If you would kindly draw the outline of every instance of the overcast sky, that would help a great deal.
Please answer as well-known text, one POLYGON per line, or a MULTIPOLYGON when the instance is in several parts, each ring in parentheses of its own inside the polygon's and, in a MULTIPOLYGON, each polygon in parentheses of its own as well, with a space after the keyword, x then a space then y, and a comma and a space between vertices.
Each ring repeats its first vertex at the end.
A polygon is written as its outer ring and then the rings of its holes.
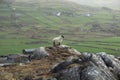
POLYGON ((71 1, 76 2, 80 4, 83 4, 93 6, 101 6, 99 7, 103 6, 112 8, 116 9, 120 9, 120 0, 68 0, 71 1))

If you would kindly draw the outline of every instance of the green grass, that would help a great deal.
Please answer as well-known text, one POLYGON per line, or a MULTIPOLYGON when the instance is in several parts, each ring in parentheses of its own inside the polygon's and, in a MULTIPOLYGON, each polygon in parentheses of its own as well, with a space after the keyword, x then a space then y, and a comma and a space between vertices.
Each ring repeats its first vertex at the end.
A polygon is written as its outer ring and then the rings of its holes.
POLYGON ((49 43, 38 43, 32 44, 32 42, 38 42, 38 40, 34 39, 0 39, 0 54, 5 54, 18 53, 22 53, 22 50, 25 49, 35 48, 43 46, 49 46, 49 43))
POLYGON ((118 54, 120 54, 120 37, 109 37, 111 38, 97 39, 91 39, 79 42, 78 42, 74 44, 73 43, 73 47, 77 49, 81 52, 92 52, 90 53, 96 52, 94 53, 99 52, 106 52, 110 54, 115 54, 113 55, 118 54))
MULTIPOLYGON (((114 41, 116 38, 117 37, 113 37, 111 38, 106 38, 102 40, 98 39, 98 40, 96 39, 97 40, 92 39, 94 40, 88 40, 83 42, 83 41, 75 43, 76 44, 70 44, 74 41, 64 41, 63 44, 66 44, 76 49, 81 52, 88 52, 92 53, 101 52, 106 52, 110 54, 120 54, 120 52, 116 50, 120 50, 120 44, 116 44, 117 43, 119 42, 120 43, 120 37, 119 39, 118 37, 116 41, 114 41), (110 40, 114 39, 113 42, 112 41, 108 41, 108 39, 110 40), (96 42, 99 40, 100 42, 96 42), (105 44, 102 44, 103 43, 105 44)), ((41 39, 40 41, 37 39, 0 39, 0 54, 5 54, 18 53, 22 53, 22 50, 25 49, 35 48, 43 46, 52 46, 52 42, 51 41, 47 42, 47 40, 43 42, 42 41, 41 39)))

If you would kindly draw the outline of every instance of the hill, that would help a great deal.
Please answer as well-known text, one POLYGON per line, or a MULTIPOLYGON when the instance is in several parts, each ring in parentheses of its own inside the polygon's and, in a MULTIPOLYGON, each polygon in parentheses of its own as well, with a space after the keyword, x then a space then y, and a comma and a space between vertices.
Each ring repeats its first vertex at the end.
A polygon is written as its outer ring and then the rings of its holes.
POLYGON ((106 51, 110 53, 115 52, 117 55, 119 52, 119 46, 120 26, 120 22, 119 24, 120 18, 120 11, 110 9, 106 7, 98 8, 80 5, 70 2, 63 0, 34 0, 36 1, 30 0, 17 0, 10 5, 2 4, 0 6, 0 48, 1 48, 0 52, 1 54, 8 53, 20 53, 21 50, 25 48, 32 48, 37 47, 41 45, 51 45, 51 39, 55 36, 60 34, 64 34, 66 38, 64 39, 66 39, 64 44, 74 45, 72 46, 79 48, 79 50, 85 51, 87 50, 90 52, 97 51, 106 51), (114 41, 109 42, 108 39, 112 40, 114 41), (101 38, 105 38, 107 39, 102 40, 101 38), (97 41, 96 38, 100 38, 97 41), (112 37, 110 38, 106 38, 108 37, 112 37), (81 44, 81 42, 83 43, 85 44, 81 44), (86 50, 84 49, 87 48, 86 50))
POLYGON ((120 1, 118 0, 108 0, 110 1, 104 0, 96 0, 98 1, 94 0, 68 0, 71 1, 84 5, 88 5, 96 7, 108 7, 113 9, 117 9, 120 10, 120 1))

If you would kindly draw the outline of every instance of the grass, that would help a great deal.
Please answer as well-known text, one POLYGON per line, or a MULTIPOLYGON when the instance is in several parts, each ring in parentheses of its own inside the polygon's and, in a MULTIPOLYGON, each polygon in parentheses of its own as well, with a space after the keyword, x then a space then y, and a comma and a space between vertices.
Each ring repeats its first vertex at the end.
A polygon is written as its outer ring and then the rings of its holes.
POLYGON ((18 53, 22 53, 22 50, 28 48, 28 49, 32 48, 36 48, 42 46, 49 46, 49 44, 47 43, 41 43, 34 39, 0 39, 0 54, 5 54, 18 53), (39 42, 34 44, 32 42, 39 42))
POLYGON ((77 49, 81 52, 93 52, 91 53, 96 52, 94 53, 99 52, 106 52, 110 54, 115 54, 113 55, 118 54, 120 54, 120 37, 111 37, 111 38, 97 39, 93 40, 95 39, 84 41, 79 42, 81 43, 75 43, 73 47, 77 49))
MULTIPOLYGON (((106 38, 102 40, 98 39, 100 40, 89 40, 82 42, 84 41, 78 42, 75 44, 70 44, 74 41, 66 41, 62 43, 65 44, 66 44, 76 49, 81 52, 88 52, 92 53, 101 52, 106 52, 112 54, 119 54, 120 48, 119 49, 120 45, 119 44, 115 44, 119 42, 120 44, 120 39, 119 37, 116 41, 110 42, 112 41, 108 41, 108 39, 116 39, 116 37, 111 37, 113 38, 106 38), (105 44, 102 44, 103 43, 105 44)), ((23 49, 29 48, 27 49, 34 48, 35 48, 43 46, 52 46, 52 42, 47 42, 47 39, 46 42, 42 42, 42 40, 38 41, 37 39, 5 39, 7 40, 3 39, 0 39, 0 54, 6 54, 17 53, 21 53, 23 49)))

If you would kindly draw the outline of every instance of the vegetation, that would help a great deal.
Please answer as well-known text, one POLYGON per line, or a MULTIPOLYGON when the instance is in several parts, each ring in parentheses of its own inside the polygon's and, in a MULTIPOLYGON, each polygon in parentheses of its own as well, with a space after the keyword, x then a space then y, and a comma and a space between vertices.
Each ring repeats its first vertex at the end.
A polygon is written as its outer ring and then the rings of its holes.
POLYGON ((77 49, 81 52, 107 52, 111 54, 119 54, 120 50, 120 22, 119 24, 120 18, 120 11, 114 10, 108 10, 100 8, 95 8, 66 2, 67 1, 56 0, 50 1, 52 0, 38 0, 34 1, 30 0, 18 0, 12 4, 9 5, 3 4, 0 5, 0 54, 2 54, 21 53, 22 49, 27 48, 34 48, 42 46, 51 46, 52 44, 51 42, 52 38, 61 34, 65 35, 65 42, 62 44, 66 44, 71 46, 77 49), (60 11, 61 15, 57 17, 57 12, 58 14, 60 11))

